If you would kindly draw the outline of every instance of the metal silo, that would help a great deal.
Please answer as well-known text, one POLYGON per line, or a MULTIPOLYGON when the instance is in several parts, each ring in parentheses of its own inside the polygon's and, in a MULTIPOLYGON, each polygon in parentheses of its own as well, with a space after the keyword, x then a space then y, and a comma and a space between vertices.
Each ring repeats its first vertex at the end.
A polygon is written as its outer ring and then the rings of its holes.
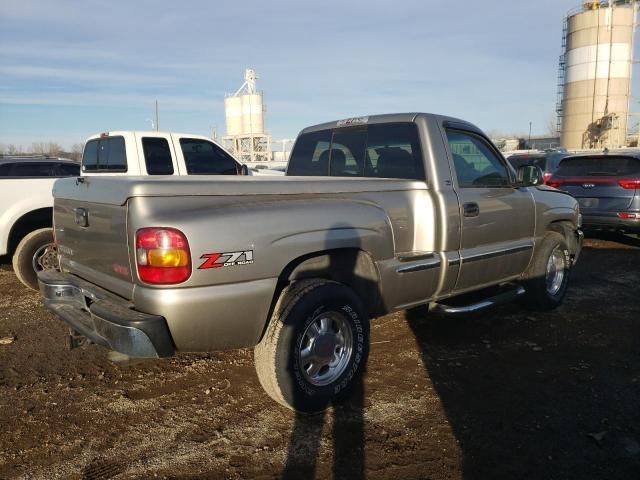
POLYGON ((242 133, 247 134, 264 134, 263 107, 262 93, 256 92, 256 93, 241 95, 243 119, 242 120, 242 133))
POLYGON ((243 134, 242 96, 229 96, 224 99, 225 118, 226 126, 226 134, 233 136, 243 134))
POLYGON ((244 162, 256 162, 270 160, 271 152, 271 137, 264 132, 264 114, 263 93, 256 90, 256 74, 254 70, 248 68, 245 72, 244 82, 238 90, 224 99, 226 130, 226 134, 223 138, 226 147, 244 162))
POLYGON ((585 1, 580 9, 569 12, 566 20, 563 38, 565 50, 560 62, 561 92, 558 113, 561 119, 561 145, 569 149, 581 149, 625 146, 629 106, 633 57, 633 45, 637 1, 585 1))

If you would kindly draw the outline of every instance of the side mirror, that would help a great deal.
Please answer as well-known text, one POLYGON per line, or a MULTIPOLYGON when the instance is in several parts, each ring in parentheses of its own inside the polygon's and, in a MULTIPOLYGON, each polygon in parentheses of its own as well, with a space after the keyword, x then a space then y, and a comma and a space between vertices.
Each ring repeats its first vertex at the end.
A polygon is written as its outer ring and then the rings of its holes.
POLYGON ((544 175, 540 167, 533 165, 522 165, 517 170, 517 179, 518 183, 522 186, 533 186, 540 185, 544 183, 544 175))
POLYGON ((243 175, 245 176, 249 175, 249 171, 247 165, 245 164, 241 164, 239 170, 239 175, 243 175))

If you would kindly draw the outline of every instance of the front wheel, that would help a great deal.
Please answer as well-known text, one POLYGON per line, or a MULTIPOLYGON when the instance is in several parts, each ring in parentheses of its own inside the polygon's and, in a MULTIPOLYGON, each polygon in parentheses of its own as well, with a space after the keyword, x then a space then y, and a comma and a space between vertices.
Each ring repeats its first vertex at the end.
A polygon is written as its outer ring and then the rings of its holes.
POLYGON ((257 374, 263 388, 274 400, 291 409, 306 413, 312 413, 324 410, 328 405, 346 398, 360 379, 365 367, 369 348, 369 322, 365 311, 357 295, 347 286, 329 280, 313 279, 298 282, 286 288, 281 295, 263 339, 256 347, 254 353, 257 374))
POLYGON ((571 258, 566 240, 563 235, 556 232, 548 232, 543 239, 530 266, 525 283, 526 292, 524 298, 525 303, 530 309, 546 311, 551 310, 559 306, 565 297, 568 286, 571 263, 571 258))

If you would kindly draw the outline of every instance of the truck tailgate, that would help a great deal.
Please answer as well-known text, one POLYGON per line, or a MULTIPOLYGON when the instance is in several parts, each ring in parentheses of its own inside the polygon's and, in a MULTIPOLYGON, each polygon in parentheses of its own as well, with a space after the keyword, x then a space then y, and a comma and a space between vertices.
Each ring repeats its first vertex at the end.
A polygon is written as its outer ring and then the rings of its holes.
POLYGON ((60 255, 61 265, 63 269, 128 299, 132 296, 133 286, 127 235, 127 204, 117 205, 92 201, 91 185, 79 185, 84 191, 82 195, 86 200, 64 198, 64 190, 73 187, 66 182, 65 189, 61 189, 56 184, 56 197, 54 203, 54 215, 55 235, 60 255))

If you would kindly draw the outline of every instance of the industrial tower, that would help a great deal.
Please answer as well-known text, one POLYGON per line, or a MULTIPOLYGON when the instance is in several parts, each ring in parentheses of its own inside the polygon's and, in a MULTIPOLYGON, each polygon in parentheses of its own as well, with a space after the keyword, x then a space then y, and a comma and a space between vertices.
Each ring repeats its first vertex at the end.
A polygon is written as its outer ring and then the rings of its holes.
POLYGON ((558 102, 557 109, 562 147, 570 149, 613 148, 626 146, 633 59, 633 44, 638 3, 634 0, 611 0, 607 1, 584 1, 580 8, 570 11, 565 20, 563 35, 563 54, 560 58, 558 102))
POLYGON ((224 146, 236 156, 242 163, 269 161, 271 156, 271 136, 266 134, 264 128, 264 116, 263 93, 256 90, 256 74, 254 70, 246 69, 244 78, 244 82, 234 94, 226 96, 224 101, 226 129, 226 135, 222 138, 224 146))

